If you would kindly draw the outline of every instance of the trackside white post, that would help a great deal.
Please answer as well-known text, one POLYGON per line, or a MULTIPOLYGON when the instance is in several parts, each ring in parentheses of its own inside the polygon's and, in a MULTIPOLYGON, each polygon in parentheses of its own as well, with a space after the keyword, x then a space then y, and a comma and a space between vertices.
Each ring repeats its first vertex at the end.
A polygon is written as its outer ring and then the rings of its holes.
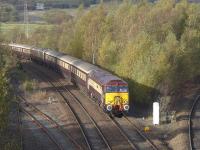
POLYGON ((153 105, 153 124, 155 125, 159 125, 159 114, 160 116, 159 111, 159 103, 158 102, 154 102, 153 105))

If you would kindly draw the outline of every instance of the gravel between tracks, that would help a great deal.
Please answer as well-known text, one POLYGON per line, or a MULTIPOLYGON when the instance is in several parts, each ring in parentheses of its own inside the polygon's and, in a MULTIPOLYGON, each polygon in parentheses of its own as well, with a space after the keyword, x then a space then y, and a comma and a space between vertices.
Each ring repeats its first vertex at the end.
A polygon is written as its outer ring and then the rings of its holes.
POLYGON ((23 145, 23 150, 47 150, 45 149, 52 150, 58 150, 58 149, 55 145, 55 144, 50 141, 50 140, 38 126, 33 123, 32 119, 23 113, 20 113, 22 120, 22 127, 23 145))
MULTIPOLYGON (((78 116, 80 121, 81 121, 81 124, 84 128, 84 130, 89 139, 91 146, 94 149, 106 149, 106 146, 99 135, 98 132, 91 121, 89 120, 87 116, 83 111, 82 109, 77 106, 77 104, 72 101, 71 101, 70 105, 74 108, 77 108, 75 109, 74 110, 78 116)), ((69 111, 70 108, 68 107, 64 104, 63 107, 64 110, 65 108, 65 111, 69 111)), ((66 95, 64 94, 66 93, 61 90, 60 92, 64 95, 66 95)), ((73 116, 70 112, 69 114, 68 112, 69 116, 73 116)), ((81 133, 79 133, 79 136, 81 136, 81 133)), ((25 64, 24 67, 27 67, 25 64)), ((36 66, 34 67, 38 67, 40 66, 36 66)), ((59 89, 62 87, 58 87, 59 89)), ((30 65, 29 68, 30 70, 30 65)), ((55 81, 54 83, 56 83, 55 81)), ((55 88, 54 89, 55 91, 55 88)))
MULTIPOLYGON (((108 115, 104 113, 100 113, 97 108, 92 106, 94 105, 89 101, 84 98, 86 97, 81 97, 80 100, 82 104, 84 103, 84 105, 83 105, 91 117, 93 118, 105 136, 107 140, 108 140, 110 145, 112 149, 133 149, 128 142, 120 132, 118 128, 117 128, 115 124, 113 124, 113 123, 109 117, 106 116, 108 115)), ((59 78, 59 75, 49 70, 47 71, 50 73, 47 73, 53 77, 50 78, 57 79, 59 78)), ((73 104, 76 103, 74 99, 73 101, 71 98, 67 100, 71 103, 70 104, 74 105, 73 107, 77 108, 77 106, 73 104)), ((66 81, 61 83, 65 83, 66 84, 61 86, 66 86, 66 88, 70 88, 66 81)), ((63 91, 66 93, 67 93, 67 91, 63 91)), ((82 116, 83 114, 84 113, 80 114, 82 116)), ((44 71, 44 68, 43 69, 44 71)))
MULTIPOLYGON (((96 121, 98 125, 101 129, 104 134, 110 142, 113 147, 111 148, 116 149, 123 149, 128 148, 126 149, 131 149, 131 148, 126 140, 123 139, 124 138, 116 127, 111 120, 107 117, 105 113, 102 112, 101 108, 99 108, 95 106, 90 102, 86 96, 78 94, 81 96, 77 99, 79 99, 81 103, 82 103, 89 113, 96 121), (124 140, 125 143, 123 143, 123 140, 124 140), (120 136, 121 138, 121 139, 119 138, 120 136)), ((74 86, 68 83, 66 84, 68 85, 64 85, 73 92, 77 92, 77 89, 73 88, 72 87, 74 86)), ((149 148, 146 143, 146 147, 145 145, 140 147, 142 149, 147 149, 149 148)), ((59 78, 60 77, 56 74, 53 75, 57 77, 55 78, 59 78)), ((136 138, 135 142, 138 142, 138 138, 137 140, 136 138)), ((141 145, 145 144, 141 142, 140 145, 141 145)), ((64 83, 64 81, 60 81, 63 83, 64 83)), ((132 139, 134 138, 132 134, 132 139)), ((139 141, 142 141, 141 138, 139 141)), ((52 72, 51 74, 53 74, 52 72)))
MULTIPOLYGON (((111 123, 109 118, 105 117, 106 114, 102 113, 102 109, 98 107, 94 107, 94 106, 88 98, 88 97, 83 94, 76 88, 73 85, 59 77, 59 75, 51 71, 52 70, 44 69, 43 67, 39 66, 40 68, 44 70, 49 74, 47 75, 52 75, 53 73, 53 78, 55 78, 57 82, 58 81, 57 79, 61 80, 63 84, 63 86, 65 86, 76 96, 86 109, 88 112, 95 120, 100 127, 107 139, 113 147, 111 148, 116 149, 123 149, 128 148, 126 149, 131 149, 131 147, 123 147, 128 145, 126 142, 126 144, 120 141, 124 140, 119 138, 119 137, 123 137, 118 130, 118 129, 115 130, 113 123, 111 123)), ((168 146, 165 145, 165 143, 162 143, 161 138, 156 136, 156 131, 155 134, 151 134, 150 133, 150 138, 154 137, 153 138, 154 143, 160 148, 158 149, 168 149, 168 146)), ((142 149, 149 149, 148 145, 147 145, 140 139, 134 139, 134 135, 130 134, 134 132, 130 132, 128 136, 132 138, 131 139, 136 141, 139 146, 138 147, 142 149)), ((119 120, 123 122, 122 123, 123 128, 126 132, 127 133, 132 130, 130 128, 126 123, 121 120, 119 120)), ((136 125, 137 124, 143 130, 144 125, 140 126, 140 123, 138 123, 134 118, 135 117, 131 117, 129 118, 135 120, 132 122, 137 122, 136 125)), ((152 126, 151 130, 151 133, 155 130, 154 129, 152 126)), ((38 65, 36 65, 37 66, 38 68, 38 65)))
MULTIPOLYGON (((55 91, 49 84, 38 79, 38 77, 31 72, 32 73, 28 72, 29 76, 33 79, 37 81, 38 81, 38 85, 37 89, 32 92, 23 92, 24 96, 27 100, 27 101, 35 106, 43 112, 52 118, 60 125, 61 125, 64 130, 68 133, 80 144, 83 149, 87 149, 86 143, 85 143, 83 138, 82 138, 80 129, 79 129, 70 113, 66 108, 62 101, 62 97, 58 95, 55 91), (50 103, 49 98, 55 100, 51 102, 50 103)), ((49 145, 43 140, 41 138, 39 143, 37 143, 37 148, 35 147, 30 147, 33 149, 39 149, 40 145, 43 150, 42 145, 49 145)), ((27 135, 28 136, 26 141, 24 141, 25 144, 28 143, 27 145, 29 145, 28 141, 33 141, 34 143, 34 138, 37 142, 38 137, 36 136, 32 137, 27 135)), ((33 131, 31 126, 25 130, 25 134, 27 131, 31 135, 33 131)), ((69 145, 65 147, 65 149, 69 149, 70 145, 69 145)))
MULTIPOLYGON (((160 150, 161 149, 167 149, 165 148, 174 149, 186 149, 187 143, 188 143, 187 139, 187 117, 188 113, 185 111, 178 113, 177 118, 178 118, 183 116, 184 118, 174 123, 158 126, 154 127, 153 125, 152 127, 152 119, 150 118, 143 120, 140 118, 136 119, 132 116, 129 118, 135 120, 132 122, 136 122, 137 126, 139 126, 141 130, 143 130, 145 126, 149 126, 151 130, 148 134, 148 131, 146 134, 153 140, 156 145, 159 145, 160 150)), ((56 103, 63 97, 61 97, 57 94, 55 94, 54 89, 45 82, 44 82, 40 80, 40 91, 46 91, 46 95, 49 95, 43 99, 37 98, 37 92, 33 93, 25 93, 25 96, 27 96, 31 102, 35 104, 37 107, 41 109, 46 113, 51 116, 69 132, 72 133, 73 136, 77 141, 81 139, 80 132, 78 128, 74 123, 74 119, 73 118, 67 110, 66 112, 66 107, 61 103, 56 103), (50 97, 56 100, 57 101, 50 104, 48 101, 49 97, 50 97), (46 106, 50 107, 47 110, 46 106), (73 131, 78 131, 76 132, 73 131)), ((80 97, 86 96, 84 95, 72 85, 66 82, 68 81, 64 80, 63 79, 63 83, 66 83, 66 87, 67 85, 71 90, 77 92, 75 93, 79 93, 80 97)), ((39 146, 42 143, 42 140, 41 143, 38 143, 39 146)), ((39 78, 37 77, 33 77, 37 79, 39 78)), ((83 144, 84 147, 87 144, 83 144)), ((186 107, 189 108, 189 105, 186 107)), ((124 127, 126 124, 125 122, 124 127)), ((192 95, 191 92, 190 95, 192 95)), ((97 110, 100 111, 102 110, 97 110)))

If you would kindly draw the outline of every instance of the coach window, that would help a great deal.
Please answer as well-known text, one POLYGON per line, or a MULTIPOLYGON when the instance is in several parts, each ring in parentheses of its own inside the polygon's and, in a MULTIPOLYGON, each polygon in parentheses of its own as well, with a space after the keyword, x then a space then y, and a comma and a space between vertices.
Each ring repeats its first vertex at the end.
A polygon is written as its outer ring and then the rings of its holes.
POLYGON ((83 77, 84 81, 86 81, 86 77, 85 73, 83 77))
POLYGON ((79 76, 79 70, 77 70, 77 76, 79 76))
POLYGON ((68 69, 68 65, 69 64, 65 63, 65 68, 68 69))
POLYGON ((68 64, 64 63, 64 68, 67 69, 67 65, 68 64))

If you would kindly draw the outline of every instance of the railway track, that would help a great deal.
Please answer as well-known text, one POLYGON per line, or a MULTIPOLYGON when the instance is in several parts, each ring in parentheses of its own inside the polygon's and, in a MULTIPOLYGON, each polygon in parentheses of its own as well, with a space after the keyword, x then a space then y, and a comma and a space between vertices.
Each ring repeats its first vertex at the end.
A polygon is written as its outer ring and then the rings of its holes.
POLYGON ((24 149, 23 144, 23 140, 22 129, 22 125, 20 111, 20 105, 18 100, 17 103, 17 114, 18 126, 19 134, 20 146, 21 150, 23 150, 24 149))
MULTIPOLYGON (((65 88, 62 90, 65 90, 68 94, 68 96, 66 96, 71 98, 69 99, 74 99, 85 112, 86 114, 87 112, 88 117, 92 118, 91 119, 96 125, 99 130, 99 132, 103 137, 105 142, 107 141, 105 140, 109 141, 110 140, 107 140, 105 136, 103 136, 103 130, 102 132, 99 125, 98 127, 98 123, 96 123, 94 119, 92 117, 87 111, 87 110, 79 100, 80 99, 75 98, 77 97, 73 95, 74 94, 69 91, 71 90, 69 90, 64 86, 60 83, 56 86, 61 87, 65 88)), ((136 145, 133 141, 133 140, 130 139, 122 129, 119 125, 118 125, 106 115, 103 113, 104 116, 107 116, 107 118, 115 129, 117 129, 120 134, 123 138, 123 140, 125 139, 127 144, 130 144, 129 149, 138 149, 136 145)), ((113 142, 114 143, 109 144, 109 143, 108 141, 107 144, 105 145, 107 145, 109 149, 111 149, 115 147, 113 144, 117 144, 113 142)), ((116 136, 110 133, 109 137, 108 139, 111 139, 115 137, 116 136)), ((105 131, 106 131, 105 129, 104 133, 105 135, 105 131)), ((51 80, 53 80, 52 77, 51 80)))
POLYGON ((128 131, 126 132, 130 134, 131 137, 132 134, 136 134, 136 135, 140 136, 143 142, 142 141, 140 145, 139 142, 137 146, 140 147, 147 146, 143 148, 147 149, 145 148, 149 149, 158 150, 159 148, 145 135, 140 130, 125 114, 123 114, 124 120, 126 120, 127 123, 128 121, 127 125, 131 128, 133 128, 133 130, 131 130, 135 132, 130 132, 128 131))
MULTIPOLYGON (((120 131, 131 144, 134 145, 135 149, 146 149, 159 150, 159 148, 144 134, 142 132, 124 113, 123 112, 123 117, 121 118, 112 118, 111 116, 111 119, 113 122, 117 127, 120 131)), ((90 98, 89 99, 92 103, 98 107, 100 106, 95 102, 95 101, 90 98)), ((105 113, 101 110, 100 109, 101 113, 105 113)), ((105 116, 108 117, 108 115, 105 116)), ((75 96, 73 93, 72 94, 75 96)))
POLYGON ((65 139, 70 139, 71 142, 75 145, 77 149, 82 149, 82 148, 72 137, 72 136, 65 132, 62 126, 61 126, 54 120, 49 116, 48 115, 44 113, 39 109, 35 106, 27 101, 22 95, 18 95, 18 97, 21 101, 25 103, 26 106, 30 106, 31 107, 38 112, 50 122, 53 124, 54 124, 54 126, 67 138, 65 139))
POLYGON ((199 143, 200 139, 200 95, 198 95, 195 100, 190 111, 189 118, 189 144, 190 142, 189 147, 189 149, 192 150, 199 150, 200 148, 200 141, 199 143))
POLYGON ((49 132, 47 128, 36 119, 32 114, 25 110, 26 109, 21 108, 22 113, 23 112, 32 119, 32 122, 36 124, 45 134, 46 135, 47 135, 50 140, 53 144, 56 144, 54 145, 58 148, 56 149, 63 150, 63 148, 57 141, 54 137, 53 138, 50 132, 49 132))
POLYGON ((97 125, 91 117, 85 111, 79 104, 72 100, 69 102, 66 97, 69 97, 66 94, 64 89, 62 89, 62 85, 60 83, 52 82, 54 80, 36 67, 35 66, 31 66, 38 72, 33 72, 36 74, 41 78, 44 80, 45 80, 54 87, 57 92, 62 96, 65 101, 64 105, 65 103, 66 105, 68 110, 70 110, 72 114, 76 119, 81 129, 86 141, 87 141, 88 149, 107 149, 111 150, 111 148, 109 144, 105 138, 101 131, 97 125), (76 112, 75 110, 74 108, 76 108, 76 112), (40 72, 40 74, 37 73, 40 72))
MULTIPOLYGON (((109 145, 109 149, 113 149, 111 148, 115 146, 114 145, 110 143, 107 137, 108 135, 106 136, 104 136, 105 134, 101 128, 99 124, 98 126, 98 122, 95 121, 95 120, 90 114, 84 106, 79 100, 80 99, 77 99, 66 87, 65 90, 69 93, 67 94, 71 96, 70 97, 77 101, 77 102, 83 109, 91 119, 96 126, 98 127, 99 131, 99 132, 102 136, 104 139, 105 142, 106 140, 108 147, 109 145)), ((130 145, 132 149, 136 149, 135 145, 131 142, 127 136, 119 129, 121 128, 118 128, 123 137, 129 142, 126 144, 130 144, 130 145)), ((109 138, 111 139, 112 137, 114 140, 113 134, 115 133, 109 135, 111 136, 113 136, 109 138)))
MULTIPOLYGON (((124 136, 125 136, 127 140, 135 146, 135 149, 146 149, 159 150, 159 148, 145 135, 142 132, 125 114, 124 113, 122 118, 116 118, 112 117, 111 119, 113 122, 124 136)), ((90 101, 97 107, 99 107, 97 103, 93 100, 89 98, 90 101)), ((102 110, 99 110, 103 112, 100 113, 105 113, 102 110)), ((105 116, 108 117, 108 116, 109 115, 105 116)))
MULTIPOLYGON (((82 104, 67 88, 65 88, 67 87, 57 80, 51 83, 58 87, 60 87, 59 90, 62 91, 62 95, 64 96, 65 94, 65 98, 68 104, 71 105, 72 103, 76 103, 76 105, 78 105, 90 119, 96 127, 96 130, 97 128, 99 134, 103 140, 105 145, 107 149, 137 149, 135 146, 129 139, 122 131, 123 130, 118 130, 121 128, 116 127, 113 123, 110 118, 105 121, 105 122, 110 122, 108 123, 112 126, 111 127, 110 129, 105 129, 105 126, 101 126, 101 122, 97 121, 96 122, 94 117, 92 117, 92 116, 82 104), (120 146, 117 148, 115 147, 120 146), (114 127, 114 131, 113 129, 114 127), (120 144, 121 142, 121 146, 120 144)), ((40 77, 42 73, 47 79, 48 77, 50 81, 56 80, 51 77, 45 74, 40 70, 38 70, 40 73, 40 77)), ((104 119, 105 120, 105 116, 108 116, 104 114, 102 116, 104 119)), ((75 107, 77 110, 77 106, 72 106, 75 107)), ((35 68, 36 71, 38 68, 35 68)), ((84 113, 80 114, 83 115, 83 114, 84 113)), ((91 139, 92 138, 88 139, 91 140, 91 139)))
MULTIPOLYGON (((120 133, 126 140, 130 146, 131 149, 149 149, 158 150, 158 149, 154 143, 149 139, 129 120, 127 116, 124 115, 124 118, 117 120, 110 118, 107 115, 103 114, 106 116, 111 120, 120 133), (120 123, 122 122, 127 122, 126 125, 128 125, 129 130, 124 130, 124 126, 120 123)), ((68 105, 72 110, 74 114, 75 112, 69 102, 67 102, 66 97, 71 97, 68 99, 74 99, 82 109, 87 115, 87 116, 91 118, 90 120, 95 124, 96 128, 98 128, 98 131, 101 136, 107 147, 107 149, 113 149, 114 146, 107 141, 109 141, 106 135, 105 137, 104 134, 98 125, 92 117, 87 111, 87 110, 75 95, 64 85, 60 82, 59 81, 51 82, 52 81, 56 80, 54 79, 48 75, 47 75, 42 71, 34 66, 35 69, 40 72, 40 78, 41 76, 41 72, 46 80, 47 80, 48 77, 48 81, 52 86, 57 87, 63 87, 60 89, 56 89, 59 93, 60 91, 59 90, 63 91, 62 94, 60 93, 64 98, 68 104, 68 105)), ((88 141, 89 145, 92 145, 91 142, 88 137, 88 141)), ((93 104, 97 105, 94 101, 90 99, 93 103, 93 104)), ((89 148, 92 149, 92 146, 89 148)))
MULTIPOLYGON (((70 129, 70 132, 69 132, 65 130, 69 134, 71 134, 72 138, 76 139, 77 143, 79 143, 80 146, 81 144, 82 149, 87 149, 91 150, 91 147, 88 140, 87 136, 86 136, 84 128, 80 121, 80 120, 77 116, 77 115, 74 111, 74 110, 69 107, 68 104, 67 105, 64 101, 63 105, 68 108, 65 110, 68 110, 70 115, 74 119, 73 121, 75 122, 71 123, 75 129, 74 130, 70 129), (77 135, 78 135, 78 138, 74 136, 77 135), (80 136, 81 135, 83 136, 80 136)), ((48 82, 50 85, 54 87, 54 85, 45 78, 39 74, 34 70, 32 69, 29 73, 33 74, 31 73, 35 72, 33 73, 38 76, 41 79, 48 82)), ((26 71, 28 71, 27 68, 26 71)), ((56 88, 55 90, 57 90, 56 88)))

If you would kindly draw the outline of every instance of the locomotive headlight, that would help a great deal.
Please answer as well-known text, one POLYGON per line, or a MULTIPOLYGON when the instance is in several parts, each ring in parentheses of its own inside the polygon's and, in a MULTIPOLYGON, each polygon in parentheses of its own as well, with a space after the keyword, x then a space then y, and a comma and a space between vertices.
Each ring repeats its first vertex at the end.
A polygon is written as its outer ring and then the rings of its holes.
POLYGON ((124 105, 124 110, 127 111, 129 110, 129 105, 124 105))
POLYGON ((107 105, 107 107, 106 107, 108 111, 111 111, 112 110, 112 106, 111 105, 107 105))

